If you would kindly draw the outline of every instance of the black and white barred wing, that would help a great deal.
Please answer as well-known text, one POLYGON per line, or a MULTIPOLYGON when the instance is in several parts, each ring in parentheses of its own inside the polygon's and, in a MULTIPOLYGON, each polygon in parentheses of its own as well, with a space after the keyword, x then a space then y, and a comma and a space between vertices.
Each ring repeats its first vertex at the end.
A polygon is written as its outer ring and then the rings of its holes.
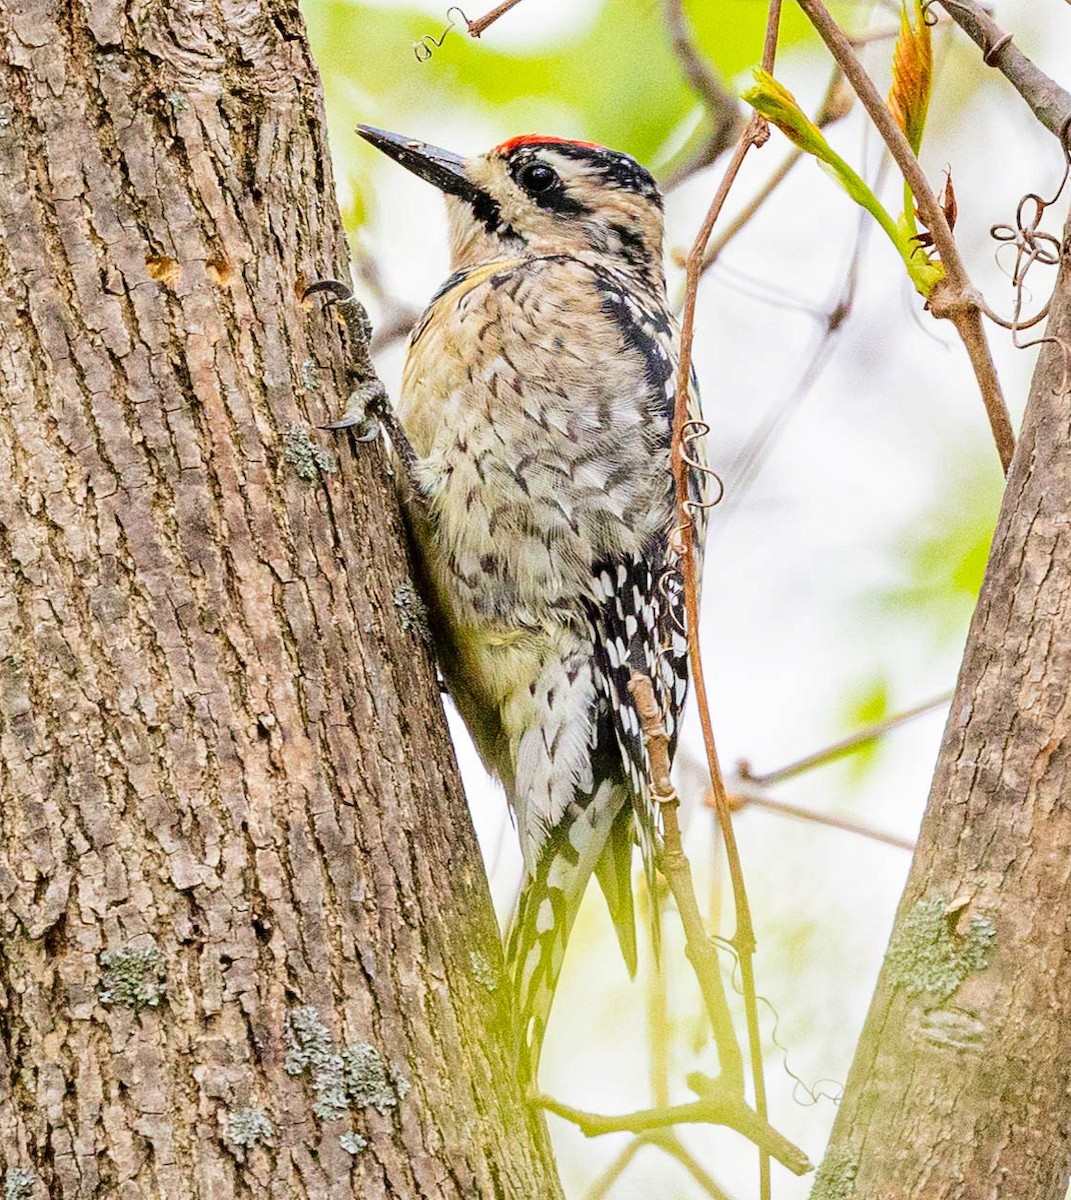
POLYGON ((646 555, 609 564, 598 573, 599 606, 593 616, 596 629, 595 686, 605 696, 626 777, 630 782, 639 839, 649 880, 653 873, 657 817, 651 797, 649 760, 630 683, 635 672, 649 678, 668 738, 671 759, 675 750, 688 684, 687 642, 682 584, 678 564, 668 550, 668 538, 651 545, 646 555))

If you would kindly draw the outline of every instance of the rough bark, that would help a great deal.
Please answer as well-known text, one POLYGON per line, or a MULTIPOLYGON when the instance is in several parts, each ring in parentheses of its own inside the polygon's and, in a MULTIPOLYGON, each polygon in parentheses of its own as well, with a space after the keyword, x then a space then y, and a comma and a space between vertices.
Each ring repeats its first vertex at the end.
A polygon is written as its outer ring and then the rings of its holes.
POLYGON ((319 89, 295 5, 279 0, 22 0, 0 6, 0 1173, 8 1200, 39 1198, 558 1197, 541 1122, 526 1110, 496 1032, 507 1000, 496 927, 407 578, 397 512, 382 452, 308 430, 343 410, 340 333, 329 315, 301 308, 301 283, 323 275, 347 276, 347 255, 332 192, 319 89))
POLYGON ((1041 352, 916 851, 887 954, 812 1200, 867 1200, 925 1196, 927 1200, 1064 1200, 1071 1163, 1071 588, 1071 278, 1070 225, 1047 333, 1053 339, 1041 352))

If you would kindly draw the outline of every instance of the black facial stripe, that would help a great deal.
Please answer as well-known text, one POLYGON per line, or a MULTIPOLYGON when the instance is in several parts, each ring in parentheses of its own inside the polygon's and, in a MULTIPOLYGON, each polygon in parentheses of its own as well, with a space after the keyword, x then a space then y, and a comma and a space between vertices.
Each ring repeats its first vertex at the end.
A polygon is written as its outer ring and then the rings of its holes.
POLYGON ((469 202, 476 218, 482 222, 490 233, 505 237, 517 237, 516 231, 502 219, 500 204, 488 193, 481 189, 469 202))
POLYGON ((583 215, 591 211, 588 207, 574 197, 571 196, 560 186, 534 196, 529 193, 529 198, 538 206, 546 210, 568 215, 583 215))
POLYGON ((585 163, 595 169, 608 184, 643 196, 662 207, 661 193, 655 181, 648 171, 628 155, 607 149, 588 147, 569 142, 547 144, 546 148, 566 158, 585 163))

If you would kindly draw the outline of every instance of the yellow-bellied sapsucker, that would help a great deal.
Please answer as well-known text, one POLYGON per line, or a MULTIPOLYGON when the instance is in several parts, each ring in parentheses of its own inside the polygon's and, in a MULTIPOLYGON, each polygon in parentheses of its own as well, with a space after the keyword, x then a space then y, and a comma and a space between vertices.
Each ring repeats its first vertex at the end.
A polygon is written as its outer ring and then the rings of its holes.
POLYGON ((527 875, 506 947, 517 1002, 520 1069, 533 1077, 570 928, 593 870, 603 887, 630 972, 637 961, 630 863, 636 831, 650 872, 655 832, 641 729, 627 683, 634 668, 651 678, 673 746, 687 686, 685 619, 673 532, 679 527, 670 459, 678 350, 676 327, 667 307, 662 259, 663 201, 651 174, 629 156, 596 145, 534 135, 518 137, 469 160, 399 135, 361 126, 365 139, 443 191, 448 199, 454 269, 411 332, 397 417, 411 448, 406 505, 443 676, 487 767, 503 784, 516 819, 527 875))

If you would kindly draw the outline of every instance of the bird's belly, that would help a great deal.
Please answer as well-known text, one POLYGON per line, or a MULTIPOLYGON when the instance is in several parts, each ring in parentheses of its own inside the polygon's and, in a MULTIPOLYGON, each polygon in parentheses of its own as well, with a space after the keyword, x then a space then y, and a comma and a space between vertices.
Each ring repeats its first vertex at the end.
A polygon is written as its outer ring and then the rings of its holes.
POLYGON ((467 428, 461 422, 418 464, 418 477, 435 518, 431 535, 437 573, 450 588, 468 618, 506 623, 510 628, 539 626, 564 606, 569 612, 593 594, 595 569, 610 558, 641 554, 656 532, 667 532, 673 521, 673 486, 666 452, 651 452, 638 425, 594 430, 583 440, 551 427, 532 429, 527 421, 500 420, 467 428))

